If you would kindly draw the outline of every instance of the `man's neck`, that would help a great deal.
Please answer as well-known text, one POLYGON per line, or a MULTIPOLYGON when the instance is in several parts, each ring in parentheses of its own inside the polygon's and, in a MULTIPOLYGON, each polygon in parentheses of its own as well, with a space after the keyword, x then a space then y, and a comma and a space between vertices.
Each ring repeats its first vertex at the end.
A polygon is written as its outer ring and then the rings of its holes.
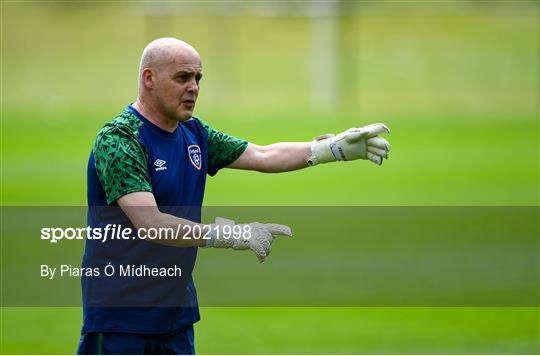
POLYGON ((132 106, 143 116, 151 122, 160 128, 166 131, 170 132, 174 132, 178 125, 178 121, 169 119, 158 110, 157 110, 151 105, 144 103, 138 98, 132 106))

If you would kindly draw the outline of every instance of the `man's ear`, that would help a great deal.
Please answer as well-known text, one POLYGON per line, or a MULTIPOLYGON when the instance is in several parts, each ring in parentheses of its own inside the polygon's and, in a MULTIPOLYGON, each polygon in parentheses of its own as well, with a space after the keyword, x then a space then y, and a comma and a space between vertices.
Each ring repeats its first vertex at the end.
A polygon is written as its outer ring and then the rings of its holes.
POLYGON ((150 88, 150 89, 154 87, 154 78, 152 70, 149 68, 145 68, 142 73, 142 82, 145 87, 150 88))

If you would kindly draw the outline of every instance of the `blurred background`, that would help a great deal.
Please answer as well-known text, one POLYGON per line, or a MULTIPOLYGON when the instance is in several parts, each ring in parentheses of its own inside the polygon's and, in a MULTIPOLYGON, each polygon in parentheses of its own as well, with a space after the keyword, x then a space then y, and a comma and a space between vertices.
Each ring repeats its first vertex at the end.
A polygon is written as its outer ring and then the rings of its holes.
MULTIPOLYGON (((260 145, 281 141, 306 141, 324 133, 335 133, 374 122, 385 122, 391 129, 391 158, 379 168, 367 162, 339 163, 279 175, 227 170, 208 180, 204 204, 211 205, 470 206, 539 206, 538 88, 539 78, 539 5, 536 1, 398 1, 198 2, 1 1, 1 205, 84 205, 86 200, 86 164, 93 140, 99 129, 136 98, 138 63, 144 45, 158 37, 173 36, 191 43, 202 56, 204 77, 195 113, 216 128, 260 145)), ((540 353, 538 308, 204 308, 197 329, 197 352, 206 353, 540 353)), ((79 308, 5 308, 1 309, 0 352, 5 353, 71 353, 76 350, 81 320, 79 308)))

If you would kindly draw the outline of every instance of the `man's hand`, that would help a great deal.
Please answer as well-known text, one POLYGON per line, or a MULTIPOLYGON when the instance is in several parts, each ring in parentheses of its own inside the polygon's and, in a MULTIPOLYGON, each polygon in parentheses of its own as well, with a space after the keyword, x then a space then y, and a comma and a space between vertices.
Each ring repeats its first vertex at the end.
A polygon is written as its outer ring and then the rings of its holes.
POLYGON ((274 238, 278 235, 292 236, 291 230, 288 226, 277 224, 265 224, 256 222, 247 224, 241 224, 235 225, 234 221, 218 217, 215 224, 211 230, 211 239, 207 246, 219 248, 232 248, 236 250, 245 250, 249 249, 253 251, 262 264, 270 252, 270 248, 274 238), (223 228, 226 226, 230 227, 227 229, 223 228))
POLYGON ((311 145, 311 156, 307 159, 307 163, 311 166, 321 163, 336 161, 344 161, 360 159, 367 159, 381 166, 384 158, 388 159, 388 153, 390 150, 389 142, 377 135, 390 132, 389 128, 383 124, 378 123, 358 128, 352 128, 335 136, 330 134, 321 136, 315 138, 311 145))

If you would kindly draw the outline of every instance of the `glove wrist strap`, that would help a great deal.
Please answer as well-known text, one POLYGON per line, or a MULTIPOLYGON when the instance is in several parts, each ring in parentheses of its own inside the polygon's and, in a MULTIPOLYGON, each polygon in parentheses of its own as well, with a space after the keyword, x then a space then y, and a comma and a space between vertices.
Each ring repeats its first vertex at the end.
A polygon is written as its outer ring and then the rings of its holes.
POLYGON ((306 159, 306 161, 310 166, 314 166, 320 163, 332 162, 340 159, 340 156, 334 152, 338 149, 332 139, 335 136, 332 134, 327 134, 321 136, 315 137, 311 144, 311 156, 306 159))
POLYGON ((228 225, 232 226, 235 225, 235 221, 219 217, 216 217, 216 224, 210 224, 211 227, 209 235, 210 239, 208 239, 206 245, 203 247, 227 248, 232 248, 234 243, 234 239, 226 239, 222 237, 223 235, 220 230, 222 226, 228 225))

